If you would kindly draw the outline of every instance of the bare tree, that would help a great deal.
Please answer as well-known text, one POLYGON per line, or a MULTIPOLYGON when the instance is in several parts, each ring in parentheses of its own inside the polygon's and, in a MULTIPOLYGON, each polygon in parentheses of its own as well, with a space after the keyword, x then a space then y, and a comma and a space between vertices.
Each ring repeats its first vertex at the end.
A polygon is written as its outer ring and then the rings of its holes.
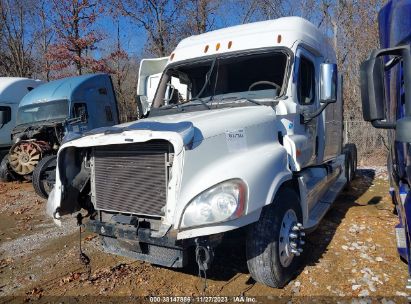
POLYGON ((29 30, 29 26, 32 20, 32 14, 34 7, 31 2, 22 1, 22 0, 13 1, 7 0, 0 0, 0 7, 1 41, 1 54, 0 71, 2 75, 26 77, 31 76, 33 69, 33 61, 31 56, 33 44, 33 37, 29 30))
POLYGON ((218 17, 217 14, 222 4, 222 0, 181 0, 178 7, 180 15, 185 17, 180 21, 181 26, 179 26, 180 32, 179 37, 182 38, 192 35, 200 34, 214 29, 216 18, 218 17))
POLYGON ((145 29, 148 36, 148 51, 151 53, 161 57, 168 55, 174 47, 177 40, 174 34, 178 18, 178 11, 179 5, 173 0, 113 0, 112 4, 118 9, 121 14, 145 29))
POLYGON ((120 26, 120 21, 117 16, 113 16, 117 19, 116 43, 114 49, 109 56, 109 65, 113 71, 113 82, 116 93, 119 108, 120 120, 122 122, 133 120, 137 118, 137 107, 135 101, 137 76, 137 67, 129 56, 124 50, 122 44, 120 26))
POLYGON ((37 55, 38 58, 37 67, 38 72, 45 80, 50 81, 51 68, 52 64, 51 59, 47 55, 49 51, 49 48, 52 43, 55 33, 51 24, 51 21, 49 16, 50 6, 46 0, 42 0, 37 3, 37 18, 35 19, 38 24, 37 32, 35 35, 37 43, 36 44, 38 54, 37 55))

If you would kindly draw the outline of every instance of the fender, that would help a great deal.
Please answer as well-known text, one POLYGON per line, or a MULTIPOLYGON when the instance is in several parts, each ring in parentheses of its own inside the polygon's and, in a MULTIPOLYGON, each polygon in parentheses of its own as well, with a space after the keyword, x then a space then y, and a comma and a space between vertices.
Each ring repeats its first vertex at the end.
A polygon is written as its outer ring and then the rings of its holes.
POLYGON ((253 222, 258 221, 262 208, 272 202, 278 189, 287 181, 292 180, 292 173, 288 166, 288 154, 282 145, 277 140, 250 147, 245 151, 229 153, 214 160, 206 147, 212 145, 214 152, 225 146, 225 136, 218 136, 206 140, 207 144, 199 145, 196 149, 186 151, 182 181, 178 199, 179 203, 175 211, 173 225, 177 230, 187 204, 198 195, 204 191, 226 180, 237 178, 242 179, 247 185, 249 190, 246 210, 244 215, 238 219, 204 227, 193 227, 179 232, 177 238, 181 239, 224 232, 244 226, 253 222), (199 158, 208 165, 206 166, 195 165, 199 158), (189 172, 188 168, 193 168, 189 172))

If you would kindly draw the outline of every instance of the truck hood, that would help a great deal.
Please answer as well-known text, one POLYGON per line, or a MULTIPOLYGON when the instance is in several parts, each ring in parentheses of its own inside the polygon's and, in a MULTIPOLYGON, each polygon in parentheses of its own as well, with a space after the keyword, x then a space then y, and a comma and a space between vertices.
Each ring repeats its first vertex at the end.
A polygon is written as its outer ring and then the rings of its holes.
MULTIPOLYGON (((95 129, 84 134, 84 136, 100 135, 106 135, 127 132, 146 130, 156 132, 169 132, 178 133, 181 137, 185 146, 191 142, 196 142, 231 131, 266 122, 275 119, 275 112, 271 106, 250 106, 248 107, 243 107, 227 108, 185 113, 174 114, 144 119, 134 122, 127 123, 114 126, 95 129)), ((67 138, 66 142, 74 139, 67 138)))

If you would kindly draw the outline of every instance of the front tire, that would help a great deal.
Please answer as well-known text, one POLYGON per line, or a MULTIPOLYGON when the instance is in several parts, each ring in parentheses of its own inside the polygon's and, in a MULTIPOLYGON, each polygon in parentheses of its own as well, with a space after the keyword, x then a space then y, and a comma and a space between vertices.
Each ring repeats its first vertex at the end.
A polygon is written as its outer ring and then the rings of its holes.
POLYGON ((288 188, 283 188, 277 195, 273 203, 265 207, 261 213, 259 221, 251 225, 248 230, 246 238, 246 246, 247 262, 248 268, 253 279, 268 286, 278 288, 282 288, 291 280, 298 270, 301 264, 301 257, 291 252, 290 241, 289 234, 293 226, 302 221, 302 215, 299 201, 299 197, 296 192, 288 188))
POLYGON ((33 172, 32 178, 32 182, 34 190, 35 190, 36 194, 43 198, 47 199, 51 191, 54 186, 55 180, 55 175, 56 163, 57 155, 48 155, 41 159, 36 167, 33 172))
POLYGON ((0 166, 0 181, 3 182, 9 182, 17 180, 17 178, 9 166, 9 162, 8 155, 7 153, 2 159, 0 166))

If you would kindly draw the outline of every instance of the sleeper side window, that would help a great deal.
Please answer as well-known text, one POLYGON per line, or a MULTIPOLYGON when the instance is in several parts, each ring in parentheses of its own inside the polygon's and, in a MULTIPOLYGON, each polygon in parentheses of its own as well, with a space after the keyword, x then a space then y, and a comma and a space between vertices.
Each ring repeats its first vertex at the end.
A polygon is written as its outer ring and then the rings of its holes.
POLYGON ((0 128, 4 125, 11 121, 11 108, 7 106, 0 106, 0 128))
POLYGON ((315 71, 314 64, 308 59, 304 57, 301 57, 300 60, 298 80, 298 99, 300 104, 305 105, 309 105, 314 103, 315 99, 315 71))

